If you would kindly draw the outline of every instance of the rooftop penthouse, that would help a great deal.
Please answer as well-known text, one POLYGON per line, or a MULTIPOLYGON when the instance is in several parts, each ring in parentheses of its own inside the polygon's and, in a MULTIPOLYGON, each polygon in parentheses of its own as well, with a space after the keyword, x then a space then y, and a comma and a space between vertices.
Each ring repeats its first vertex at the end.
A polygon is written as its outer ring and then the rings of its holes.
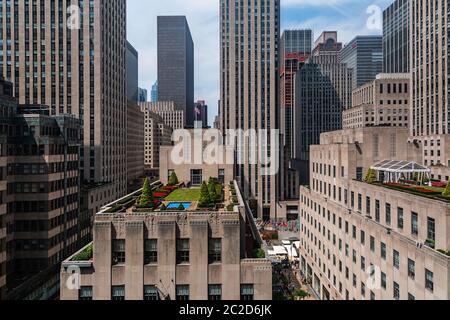
POLYGON ((148 183, 140 190, 106 206, 96 215, 94 225, 94 242, 64 262, 61 271, 61 300, 67 300, 209 300, 230 299, 228 300, 272 299, 272 267, 269 260, 252 258, 256 248, 260 248, 261 241, 249 209, 244 202, 236 182, 225 185, 218 183, 216 179, 212 179, 200 188, 187 187, 175 180, 164 186, 161 182, 148 183), (72 290, 66 284, 71 278, 73 270, 79 270, 81 286, 72 290))

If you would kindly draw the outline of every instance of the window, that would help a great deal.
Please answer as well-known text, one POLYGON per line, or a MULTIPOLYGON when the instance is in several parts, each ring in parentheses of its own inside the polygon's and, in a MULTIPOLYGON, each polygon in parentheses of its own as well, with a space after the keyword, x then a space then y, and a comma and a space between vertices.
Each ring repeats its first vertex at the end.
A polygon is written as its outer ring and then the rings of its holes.
POLYGON ((190 262, 189 249, 190 251, 189 240, 190 239, 179 239, 177 242, 177 264, 188 263, 190 262))
POLYGON ((222 293, 222 289, 221 285, 209 285, 208 292, 208 297, 209 301, 220 301, 221 299, 222 293))
POLYGON ((361 181, 363 181, 363 168, 361 167, 357 167, 356 170, 356 180, 361 181))
POLYGON ((370 239, 370 250, 373 252, 375 252, 375 238, 371 236, 370 239))
POLYGON ((125 299, 125 286, 113 286, 112 289, 112 301, 124 301, 125 299))
POLYGON ((415 262, 413 260, 409 259, 408 260, 408 275, 413 281, 415 278, 415 262))
POLYGON ((113 265, 122 264, 126 263, 125 262, 125 240, 113 240, 113 248, 112 261, 113 265))
POLYGON ((360 232, 361 241, 361 245, 365 246, 365 232, 363 231, 360 232))
POLYGON ((381 272, 381 287, 386 290, 387 286, 387 277, 385 273, 381 272))
POLYGON ((376 222, 380 223, 380 201, 378 200, 376 200, 375 205, 375 218, 376 222))
POLYGON ((386 223, 387 225, 391 225, 391 206, 390 204, 386 204, 386 223))
POLYGON ((189 285, 177 285, 176 288, 176 300, 179 301, 188 301, 189 299, 189 285))
POLYGON ((398 283, 394 282, 393 296, 395 300, 400 300, 400 287, 398 283))
POLYGON ((144 286, 144 301, 155 301, 160 300, 159 297, 159 295, 157 287, 152 285, 153 286, 144 286))
POLYGON ((225 169, 219 169, 218 174, 218 182, 224 184, 225 182, 225 169))
POLYGON ((434 241, 436 240, 435 229, 435 219, 428 217, 427 222, 427 239, 430 240, 434 241))
POLYGON ((80 288, 79 293, 79 300, 82 301, 89 301, 93 300, 93 296, 92 291, 93 290, 91 286, 84 286, 80 288))
POLYGON ((414 295, 410 294, 408 294, 408 300, 411 301, 415 301, 416 300, 414 295))
POLYGON ((433 292, 434 290, 434 276, 433 272, 430 271, 426 269, 425 272, 425 288, 430 291, 433 292))
POLYGON ((221 239, 210 239, 209 244, 209 262, 210 264, 215 263, 221 263, 222 259, 221 253, 222 251, 222 243, 221 239))
POLYGON ((201 170, 191 170, 191 184, 194 186, 200 186, 203 182, 203 171, 201 170))
POLYGON ((418 236, 419 232, 418 228, 418 214, 414 212, 412 212, 411 225, 411 231, 412 235, 418 236))
POLYGON ((396 269, 399 269, 400 265, 400 255, 398 251, 394 250, 393 253, 393 264, 396 269))
POLYGON ((149 240, 145 240, 144 263, 145 264, 154 264, 158 262, 157 240, 153 239, 149 240))
POLYGON ((244 301, 252 301, 254 298, 254 289, 253 285, 241 285, 241 300, 244 301))
POLYGON ((397 217, 398 223, 398 229, 402 230, 404 227, 404 215, 403 208, 398 208, 398 213, 397 217))
POLYGON ((387 256, 387 250, 386 245, 385 243, 381 243, 381 258, 384 260, 386 260, 387 256))

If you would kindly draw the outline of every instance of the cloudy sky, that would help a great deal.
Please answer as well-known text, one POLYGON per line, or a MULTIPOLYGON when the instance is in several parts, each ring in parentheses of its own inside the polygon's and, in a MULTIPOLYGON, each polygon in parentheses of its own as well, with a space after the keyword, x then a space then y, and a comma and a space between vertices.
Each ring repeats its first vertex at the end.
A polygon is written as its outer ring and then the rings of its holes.
MULTIPOLYGON (((149 90, 157 78, 157 53, 156 16, 161 15, 186 15, 189 23, 195 46, 195 99, 207 100, 210 110, 210 124, 217 113, 217 103, 219 96, 219 0, 127 0, 128 6, 128 39, 139 52, 139 80, 140 86, 149 90)), ((355 35, 376 34, 381 34, 380 26, 379 13, 395 0, 281 0, 282 12, 281 18, 282 30, 287 29, 309 28, 313 30, 316 38, 324 30, 337 30, 340 41, 345 43, 351 40, 355 35)))

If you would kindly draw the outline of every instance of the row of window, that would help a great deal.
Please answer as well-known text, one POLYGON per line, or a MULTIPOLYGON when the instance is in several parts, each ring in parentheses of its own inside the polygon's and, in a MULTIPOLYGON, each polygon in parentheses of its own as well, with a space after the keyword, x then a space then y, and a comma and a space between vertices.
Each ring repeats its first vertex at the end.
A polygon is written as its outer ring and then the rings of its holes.
MULTIPOLYGON (((154 239, 144 240, 144 263, 145 265, 158 263, 158 240, 154 239)), ((190 239, 177 239, 176 249, 176 258, 177 264, 190 264, 190 239)), ((112 261, 113 265, 122 264, 126 263, 126 240, 113 240, 112 249, 112 261)), ((222 240, 211 238, 208 243, 208 260, 210 264, 222 262, 222 240)))
MULTIPOLYGON (((154 285, 150 285, 148 286, 144 286, 143 292, 144 300, 147 301, 168 300, 172 299, 154 285)), ((175 299, 178 301, 186 301, 190 300, 190 285, 176 285, 176 295, 175 299)), ((208 285, 208 299, 211 301, 218 301, 222 300, 222 285, 208 285)), ((241 286, 240 296, 242 301, 252 301, 254 298, 254 286, 246 284, 241 286)), ((125 301, 125 286, 113 286, 111 289, 111 299, 114 301, 125 301)), ((93 300, 93 288, 90 286, 82 286, 79 291, 79 300, 84 301, 93 300)))

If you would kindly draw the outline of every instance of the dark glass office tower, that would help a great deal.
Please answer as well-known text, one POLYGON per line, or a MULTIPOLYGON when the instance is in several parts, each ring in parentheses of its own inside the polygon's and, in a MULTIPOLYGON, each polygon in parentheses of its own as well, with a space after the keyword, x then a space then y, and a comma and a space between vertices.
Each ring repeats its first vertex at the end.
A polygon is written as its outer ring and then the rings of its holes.
POLYGON ((347 67, 353 69, 353 89, 363 85, 375 79, 377 74, 382 72, 383 55, 382 42, 382 36, 358 36, 344 47, 340 53, 340 58, 341 62, 347 64, 347 67))
POLYGON ((185 16, 158 16, 158 101, 174 101, 176 109, 185 111, 185 125, 191 127, 194 123, 194 46, 187 20, 185 16))
POLYGON ((410 0, 397 0, 383 12, 383 73, 409 73, 410 69, 410 4, 410 0))
POLYGON ((339 51, 342 46, 337 40, 337 32, 324 32, 316 42, 316 46, 311 57, 308 61, 296 75, 295 84, 296 134, 294 135, 295 151, 294 157, 300 173, 300 183, 308 183, 309 175, 310 146, 320 144, 320 137, 321 133, 339 130, 342 128, 342 111, 350 107, 352 90, 352 71, 344 64, 339 62, 339 51))

